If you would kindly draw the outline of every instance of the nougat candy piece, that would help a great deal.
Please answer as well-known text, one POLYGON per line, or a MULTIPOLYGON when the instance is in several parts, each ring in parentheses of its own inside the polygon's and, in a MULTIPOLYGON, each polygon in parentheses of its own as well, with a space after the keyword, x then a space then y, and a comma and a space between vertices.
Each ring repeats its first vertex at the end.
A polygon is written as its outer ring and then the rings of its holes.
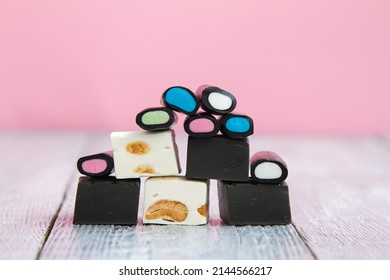
POLYGON ((114 155, 115 175, 117 179, 133 178, 137 178, 141 176, 153 176, 178 175, 181 171, 176 143, 175 140, 175 135, 173 130, 164 130, 166 131, 151 132, 147 131, 143 132, 115 132, 111 133, 111 139, 114 155))
POLYGON ((208 194, 209 186, 209 180, 193 180, 180 176, 170 176, 166 177, 155 177, 146 179, 144 190, 144 203, 143 224, 170 224, 193 225, 201 225, 207 223, 208 194))

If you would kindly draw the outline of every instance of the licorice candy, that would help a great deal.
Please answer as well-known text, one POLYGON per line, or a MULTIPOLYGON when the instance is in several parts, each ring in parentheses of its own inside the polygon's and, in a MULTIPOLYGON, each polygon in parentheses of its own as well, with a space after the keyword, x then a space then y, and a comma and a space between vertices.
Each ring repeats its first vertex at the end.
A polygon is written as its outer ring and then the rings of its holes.
POLYGON ((236 139, 245 138, 253 134, 254 132, 254 126, 253 121, 249 116, 243 115, 231 114, 227 114, 222 116, 219 120, 220 124, 220 130, 222 134, 233 139, 236 139))
POLYGON ((275 185, 264 184, 251 180, 244 182, 224 181, 218 180, 218 195, 220 214, 221 219, 228 225, 282 225, 291 223, 291 216, 288 186, 286 182, 275 185))
POLYGON ((204 86, 199 87, 197 91, 196 90, 197 95, 200 100, 201 104, 201 108, 207 112, 214 114, 220 115, 229 113, 233 111, 237 105, 237 101, 234 95, 224 90, 214 86, 202 85, 204 86))
POLYGON ((288 174, 287 164, 285 162, 280 156, 273 152, 269 151, 262 151, 258 152, 251 157, 250 162, 251 178, 256 181, 260 183, 269 184, 278 184, 282 182, 287 178, 288 174))
POLYGON ((162 97, 162 102, 166 107, 176 111, 181 112, 188 115, 195 114, 198 110, 200 105, 198 100, 195 94, 189 89, 184 87, 178 86, 168 88, 163 94, 162 97))
POLYGON ((80 177, 77 190, 73 223, 78 224, 116 225, 133 225, 137 224, 140 187, 140 179, 134 179, 118 180, 114 177, 110 176, 105 178, 80 177))
POLYGON ((249 176, 249 144, 247 139, 231 139, 221 135, 217 135, 213 137, 201 138, 188 136, 186 176, 187 178, 202 179, 216 179, 238 181, 247 181, 249 176))
POLYGON ((104 177, 108 176, 114 172, 114 163, 112 150, 107 152, 91 155, 80 158, 77 162, 77 167, 80 173, 92 177, 104 177))
POLYGON ((210 114, 206 113, 200 113, 202 114, 197 114, 189 116, 185 119, 184 124, 184 129, 189 136, 198 137, 211 137, 217 135, 219 131, 220 127, 219 122, 215 117, 210 114))
POLYGON ((138 126, 145 130, 151 131, 158 130, 166 130, 172 127, 177 121, 177 115, 171 109, 164 107, 158 107, 154 108, 148 108, 144 110, 137 114, 136 118, 136 122, 138 126))

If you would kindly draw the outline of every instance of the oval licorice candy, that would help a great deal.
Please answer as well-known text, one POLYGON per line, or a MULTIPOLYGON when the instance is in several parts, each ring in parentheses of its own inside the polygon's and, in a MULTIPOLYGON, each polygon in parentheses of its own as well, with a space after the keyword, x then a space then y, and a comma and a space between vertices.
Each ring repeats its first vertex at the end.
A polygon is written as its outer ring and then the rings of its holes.
POLYGON ((267 151, 261 151, 253 155, 250 160, 250 169, 252 181, 253 180, 260 183, 271 184, 278 184, 283 182, 287 178, 288 174, 287 164, 285 162, 280 156, 273 152, 267 151))
POLYGON ((112 150, 108 152, 102 153, 86 156, 79 159, 77 163, 77 167, 80 173, 92 177, 104 177, 108 176, 114 172, 114 163, 112 150))
POLYGON ((209 86, 205 85, 199 87, 196 93, 201 103, 201 108, 207 112, 214 114, 220 115, 229 113, 233 111, 237 105, 237 101, 234 95, 220 88, 213 86, 209 86))
POLYGON ((158 107, 154 108, 149 108, 144 110, 137 114, 136 118, 136 122, 138 126, 145 130, 151 131, 158 130, 166 130, 171 128, 177 121, 177 115, 170 109, 163 107, 158 107))
POLYGON ((213 116, 207 113, 200 113, 202 114, 198 114, 192 115, 187 117, 184 123, 184 129, 187 133, 189 135, 195 137, 211 137, 217 135, 219 131, 220 127, 219 121, 213 116))
POLYGON ((235 139, 245 138, 253 134, 254 130, 253 121, 249 116, 244 115, 228 114, 227 114, 222 116, 219 120, 220 124, 220 129, 223 135, 224 135, 230 138, 235 139))
POLYGON ((181 112, 188 115, 195 114, 198 110, 200 105, 198 100, 196 96, 192 91, 187 88, 179 86, 175 86, 167 89, 163 94, 162 98, 162 102, 166 107, 171 109, 175 111, 181 112))

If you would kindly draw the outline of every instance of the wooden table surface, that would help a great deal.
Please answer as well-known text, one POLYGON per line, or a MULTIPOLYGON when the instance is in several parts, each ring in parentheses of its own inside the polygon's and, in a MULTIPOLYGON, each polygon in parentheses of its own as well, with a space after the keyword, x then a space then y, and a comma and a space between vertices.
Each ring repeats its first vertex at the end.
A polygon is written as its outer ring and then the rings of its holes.
MULTIPOLYGON (((117 226, 77 226, 72 224, 76 188, 79 175, 76 168, 76 159, 85 155, 110 150, 109 133, 97 134, 58 132, 2 132, 0 134, 0 153, 3 159, 0 164, 0 259, 390 259, 390 138, 379 136, 346 137, 283 135, 278 136, 258 135, 250 138, 251 154, 261 150, 271 150, 281 154, 288 163, 290 175, 287 179, 289 185, 293 224, 284 226, 247 226, 237 227, 223 225, 219 219, 215 181, 211 186, 210 208, 211 218, 209 224, 204 226, 161 226, 157 225, 117 226)), ((185 168, 186 137, 182 134, 178 139, 181 163, 185 168)))

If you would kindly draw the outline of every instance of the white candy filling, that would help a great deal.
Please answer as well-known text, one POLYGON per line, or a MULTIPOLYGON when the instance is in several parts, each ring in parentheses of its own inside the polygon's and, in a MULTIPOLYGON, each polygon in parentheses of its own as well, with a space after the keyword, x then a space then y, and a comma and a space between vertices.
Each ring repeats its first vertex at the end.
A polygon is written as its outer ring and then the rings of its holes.
MULTIPOLYGON (((144 204, 143 223, 172 224, 198 225, 207 224, 207 218, 199 213, 199 208, 207 203, 208 189, 207 181, 186 179, 185 177, 175 176, 171 176, 169 177, 155 177, 146 179, 144 186, 144 204), (146 213, 149 207, 157 202, 162 201, 163 200, 176 201, 185 205, 188 210, 188 214, 185 220, 181 222, 164 220, 164 217, 160 217, 153 219, 146 218, 146 213)), ((176 208, 177 211, 180 211, 180 208, 176 208)))
POLYGON ((281 177, 282 175, 282 170, 279 165, 276 164, 272 162, 264 162, 256 166, 256 167, 254 171, 255 176, 260 179, 276 179, 281 177))
POLYGON ((112 148, 114 152, 115 177, 119 179, 132 178, 138 178, 142 176, 176 175, 180 173, 180 166, 178 165, 177 156, 175 152, 174 142, 171 129, 159 132, 115 132, 111 133, 111 138, 112 148), (135 142, 134 149, 134 153, 128 151, 128 146, 135 142), (142 146, 136 143, 144 143, 148 148, 142 153, 142 146))
POLYGON ((228 110, 232 105, 232 99, 227 96, 217 92, 213 92, 209 94, 208 99, 209 102, 212 107, 218 110, 228 110))

